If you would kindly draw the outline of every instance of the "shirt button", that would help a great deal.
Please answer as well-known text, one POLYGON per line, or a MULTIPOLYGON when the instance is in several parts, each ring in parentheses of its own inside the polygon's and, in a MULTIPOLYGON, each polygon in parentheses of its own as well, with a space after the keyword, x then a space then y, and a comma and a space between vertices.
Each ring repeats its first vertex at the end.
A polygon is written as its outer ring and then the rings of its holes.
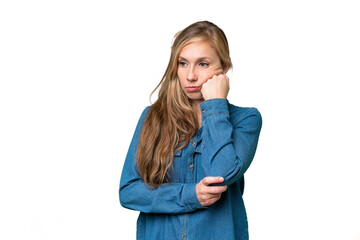
POLYGON ((205 110, 202 110, 202 113, 205 113, 205 110))
POLYGON ((193 164, 190 164, 190 168, 192 169, 193 168, 193 164))
POLYGON ((185 238, 185 234, 182 234, 182 238, 185 238))
POLYGON ((192 145, 195 146, 196 142, 194 141, 192 141, 192 145))

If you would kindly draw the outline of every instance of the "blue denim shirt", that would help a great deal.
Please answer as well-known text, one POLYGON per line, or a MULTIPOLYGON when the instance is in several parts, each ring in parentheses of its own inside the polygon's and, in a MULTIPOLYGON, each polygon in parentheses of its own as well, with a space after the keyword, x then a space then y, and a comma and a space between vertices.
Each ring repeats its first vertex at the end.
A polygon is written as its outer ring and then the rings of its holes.
POLYGON ((135 158, 140 133, 149 107, 145 109, 136 128, 124 165, 122 173, 119 192, 121 205, 126 208, 140 211, 137 223, 137 239, 145 240, 204 240, 234 240, 248 240, 248 227, 246 213, 242 197, 243 183, 243 176, 253 159, 256 149, 262 122, 261 116, 256 108, 245 108, 234 106, 224 99, 211 99, 201 103, 202 126, 197 133, 184 148, 175 153, 173 163, 172 182, 163 184, 156 189, 148 189, 140 177, 137 170, 135 158), (220 185, 228 185, 227 191, 223 193, 220 199, 209 207, 205 207, 200 204, 196 194, 196 184, 207 176, 222 176, 225 182, 220 185))

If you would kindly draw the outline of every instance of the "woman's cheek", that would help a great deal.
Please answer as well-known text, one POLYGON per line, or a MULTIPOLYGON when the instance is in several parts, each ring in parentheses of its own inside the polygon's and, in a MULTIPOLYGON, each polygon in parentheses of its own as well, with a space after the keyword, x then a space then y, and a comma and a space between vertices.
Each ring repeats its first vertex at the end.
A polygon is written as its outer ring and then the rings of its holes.
POLYGON ((214 73, 212 72, 205 72, 201 74, 201 77, 199 74, 199 79, 201 83, 201 85, 205 83, 206 81, 207 83, 207 80, 211 79, 214 75, 214 73))

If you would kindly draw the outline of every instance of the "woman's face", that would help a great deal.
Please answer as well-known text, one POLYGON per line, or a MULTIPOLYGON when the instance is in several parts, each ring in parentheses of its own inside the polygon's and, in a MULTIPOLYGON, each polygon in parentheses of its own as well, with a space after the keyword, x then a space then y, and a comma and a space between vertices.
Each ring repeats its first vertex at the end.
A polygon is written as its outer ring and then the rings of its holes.
POLYGON ((215 75, 225 73, 221 65, 220 59, 215 49, 206 41, 200 41, 198 42, 191 43, 183 48, 180 52, 178 62, 177 76, 178 76, 180 83, 182 89, 185 93, 193 102, 196 101, 202 102, 203 98, 201 92, 201 88, 204 83, 215 75))

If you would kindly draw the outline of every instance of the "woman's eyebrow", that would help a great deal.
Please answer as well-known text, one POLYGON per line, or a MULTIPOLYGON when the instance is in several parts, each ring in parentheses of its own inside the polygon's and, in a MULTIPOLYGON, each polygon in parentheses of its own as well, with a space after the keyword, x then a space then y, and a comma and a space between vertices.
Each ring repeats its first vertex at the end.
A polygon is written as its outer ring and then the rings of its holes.
POLYGON ((208 61, 212 59, 209 57, 202 57, 197 60, 199 61, 203 61, 204 60, 208 61))
MULTIPOLYGON (((205 60, 209 61, 212 59, 209 57, 206 56, 198 58, 197 57, 196 61, 201 61, 205 60)), ((178 60, 181 60, 188 61, 185 57, 179 56, 178 60)))

